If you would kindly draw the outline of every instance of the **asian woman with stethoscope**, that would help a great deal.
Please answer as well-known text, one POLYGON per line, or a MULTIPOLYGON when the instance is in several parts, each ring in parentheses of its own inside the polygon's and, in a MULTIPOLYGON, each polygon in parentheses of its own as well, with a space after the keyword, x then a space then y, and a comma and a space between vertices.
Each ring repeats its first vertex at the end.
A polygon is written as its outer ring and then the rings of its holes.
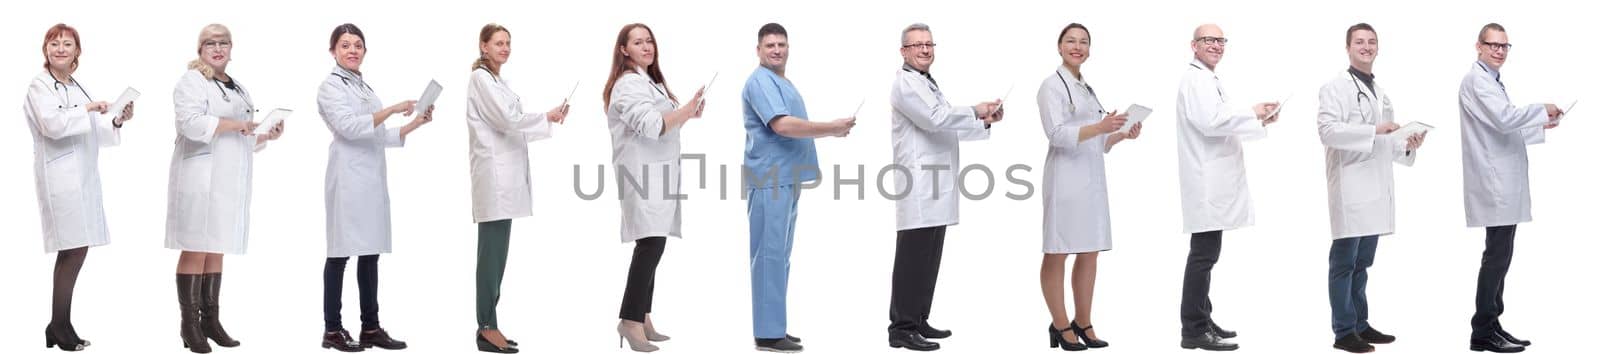
POLYGON ((51 320, 46 329, 46 344, 67 351, 81 351, 91 343, 78 336, 70 322, 73 290, 89 248, 109 244, 109 234, 105 219, 98 165, 98 148, 118 145, 121 125, 133 117, 133 103, 129 104, 115 115, 109 114, 110 104, 103 101, 94 101, 73 75, 78 67, 81 50, 78 31, 64 24, 57 24, 47 31, 42 48, 46 69, 30 82, 24 110, 34 142, 34 168, 46 252, 57 252, 53 278, 51 320))

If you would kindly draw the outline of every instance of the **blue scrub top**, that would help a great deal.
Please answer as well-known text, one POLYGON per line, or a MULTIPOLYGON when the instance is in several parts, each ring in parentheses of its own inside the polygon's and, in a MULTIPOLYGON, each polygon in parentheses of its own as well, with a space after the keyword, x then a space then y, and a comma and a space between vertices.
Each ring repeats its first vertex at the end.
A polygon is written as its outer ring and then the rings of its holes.
POLYGON ((744 184, 746 188, 761 188, 790 185, 818 180, 818 164, 813 139, 784 137, 776 133, 768 124, 775 118, 785 116, 806 120, 808 115, 802 98, 791 82, 765 67, 758 66, 747 81, 743 89, 742 100, 746 138, 744 161, 744 184), (768 173, 775 170, 777 174, 774 178, 767 178, 768 173))

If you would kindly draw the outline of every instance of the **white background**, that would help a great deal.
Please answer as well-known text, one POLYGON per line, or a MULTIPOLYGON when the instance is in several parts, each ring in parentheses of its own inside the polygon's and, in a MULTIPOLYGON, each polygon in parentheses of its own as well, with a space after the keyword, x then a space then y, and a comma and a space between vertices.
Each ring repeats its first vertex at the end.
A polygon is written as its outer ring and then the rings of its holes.
MULTIPOLYGON (((1156 108, 1141 139, 1119 145, 1107 159, 1116 249, 1102 255, 1094 325, 1115 352, 1180 352, 1177 306, 1188 237, 1180 232, 1172 110, 1178 78, 1191 56, 1187 42, 1195 25, 1216 21, 1232 41, 1218 71, 1233 98, 1244 103, 1296 94, 1269 138, 1246 147, 1257 226, 1227 233, 1212 292, 1219 324, 1239 332, 1244 353, 1332 352, 1326 288, 1328 229, 1322 150, 1315 132, 1316 89, 1345 69, 1344 29, 1366 21, 1377 27, 1381 48, 1375 72, 1402 120, 1436 125, 1415 166, 1397 171, 1398 234, 1383 239, 1369 289, 1373 324, 1400 339, 1381 352, 1465 352, 1483 230, 1463 227, 1457 93, 1460 78, 1473 66, 1475 33, 1487 21, 1504 23, 1514 44, 1504 78, 1516 104, 1600 98, 1583 80, 1597 77, 1590 19, 1576 1, 1454 2, 1437 7, 1410 2, 1337 3, 1128 1, 841 2, 425 2, 328 1, 220 2, 21 1, 0 13, 0 97, 11 98, 13 123, 0 125, 0 224, 8 229, 0 239, 0 352, 36 352, 49 311, 49 277, 54 255, 42 253, 28 135, 20 109, 26 84, 40 72, 42 33, 58 21, 76 26, 83 34, 82 79, 96 99, 111 100, 127 85, 145 92, 119 146, 103 151, 100 165, 113 244, 92 250, 78 285, 74 324, 96 352, 181 352, 172 284, 177 252, 162 247, 168 163, 174 136, 169 92, 193 55, 199 28, 215 21, 233 29, 235 47, 229 72, 252 91, 257 107, 294 109, 285 137, 257 156, 250 254, 227 257, 223 319, 245 346, 222 353, 308 353, 321 351, 321 272, 325 250, 322 184, 330 135, 316 115, 315 91, 334 64, 325 42, 334 26, 351 21, 365 30, 370 51, 362 71, 387 104, 416 97, 430 78, 445 86, 436 120, 389 154, 396 252, 382 257, 382 301, 384 326, 420 353, 472 352, 475 228, 472 222, 463 99, 479 28, 488 21, 504 24, 513 32, 514 54, 504 73, 531 109, 554 107, 581 80, 572 115, 554 138, 532 144, 535 216, 516 220, 499 325, 527 351, 609 353, 631 245, 619 244, 615 184, 600 201, 581 201, 573 191, 573 165, 584 164, 586 189, 594 189, 594 165, 610 163, 610 148, 600 97, 615 34, 624 23, 645 22, 655 29, 667 82, 684 96, 720 71, 705 116, 683 130, 683 152, 708 154, 713 164, 739 164, 743 143, 738 88, 757 63, 755 31, 765 22, 779 21, 791 31, 789 75, 805 96, 815 120, 838 118, 868 99, 852 137, 817 141, 822 164, 868 165, 867 200, 831 200, 831 182, 804 197, 793 260, 789 325, 812 353, 886 352, 885 329, 894 236, 894 204, 876 195, 875 169, 890 162, 888 89, 899 66, 898 31, 911 22, 929 23, 939 48, 932 72, 953 101, 962 104, 997 98, 1014 84, 1007 120, 996 126, 991 140, 966 144, 963 163, 1040 165, 1047 150, 1032 96, 1060 61, 1053 40, 1067 22, 1083 22, 1094 34, 1093 56, 1083 70, 1109 109, 1139 103, 1156 108)), ((1574 352, 1592 345, 1594 234, 1586 207, 1595 195, 1590 112, 1600 112, 1600 101, 1585 103, 1530 156, 1536 220, 1522 226, 1506 295, 1505 325, 1541 352, 1574 352)), ((1046 352, 1036 325, 1049 321, 1038 288, 1040 201, 1002 198, 1023 188, 1004 182, 988 201, 963 201, 963 223, 951 228, 931 322, 957 334, 942 342, 947 353, 1046 352)), ((671 240, 658 277, 655 322, 675 339, 660 345, 670 353, 722 353, 751 351, 745 203, 717 198, 718 191, 686 188, 684 240, 671 240)), ((359 328, 353 268, 346 285, 346 328, 359 328)), ((1023 176, 1039 188, 1042 165, 1023 176)))

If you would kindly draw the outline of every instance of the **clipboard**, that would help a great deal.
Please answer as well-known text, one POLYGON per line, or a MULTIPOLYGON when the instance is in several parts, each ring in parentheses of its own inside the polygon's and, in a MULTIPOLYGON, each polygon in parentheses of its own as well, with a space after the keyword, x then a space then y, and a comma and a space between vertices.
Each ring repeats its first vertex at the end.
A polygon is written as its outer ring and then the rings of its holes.
POLYGON ((1408 138, 1414 135, 1421 134, 1435 129, 1436 128, 1425 123, 1413 121, 1390 133, 1391 135, 1395 136, 1408 138))
POLYGON ((1133 104, 1123 112, 1128 116, 1126 123, 1116 132, 1125 133, 1131 130, 1134 125, 1143 121, 1154 111, 1147 107, 1137 104, 1133 104))

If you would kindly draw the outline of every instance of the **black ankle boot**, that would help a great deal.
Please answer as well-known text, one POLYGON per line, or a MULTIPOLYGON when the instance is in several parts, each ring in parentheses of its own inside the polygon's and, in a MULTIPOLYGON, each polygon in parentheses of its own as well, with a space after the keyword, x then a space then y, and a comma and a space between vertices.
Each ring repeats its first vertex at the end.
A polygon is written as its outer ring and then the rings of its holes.
POLYGON ((82 344, 68 332, 60 330, 56 330, 56 326, 52 324, 46 327, 45 336, 47 348, 58 347, 63 351, 82 351, 86 345, 82 344))
POLYGON ((202 304, 200 308, 200 328, 205 336, 223 347, 239 347, 240 342, 230 337, 220 323, 218 312, 219 308, 220 279, 222 273, 201 274, 202 290, 202 304))
POLYGON ((191 274, 177 274, 176 279, 177 291, 180 310, 180 336, 185 347, 195 353, 210 353, 212 350, 200 328, 200 311, 201 275, 191 274))

